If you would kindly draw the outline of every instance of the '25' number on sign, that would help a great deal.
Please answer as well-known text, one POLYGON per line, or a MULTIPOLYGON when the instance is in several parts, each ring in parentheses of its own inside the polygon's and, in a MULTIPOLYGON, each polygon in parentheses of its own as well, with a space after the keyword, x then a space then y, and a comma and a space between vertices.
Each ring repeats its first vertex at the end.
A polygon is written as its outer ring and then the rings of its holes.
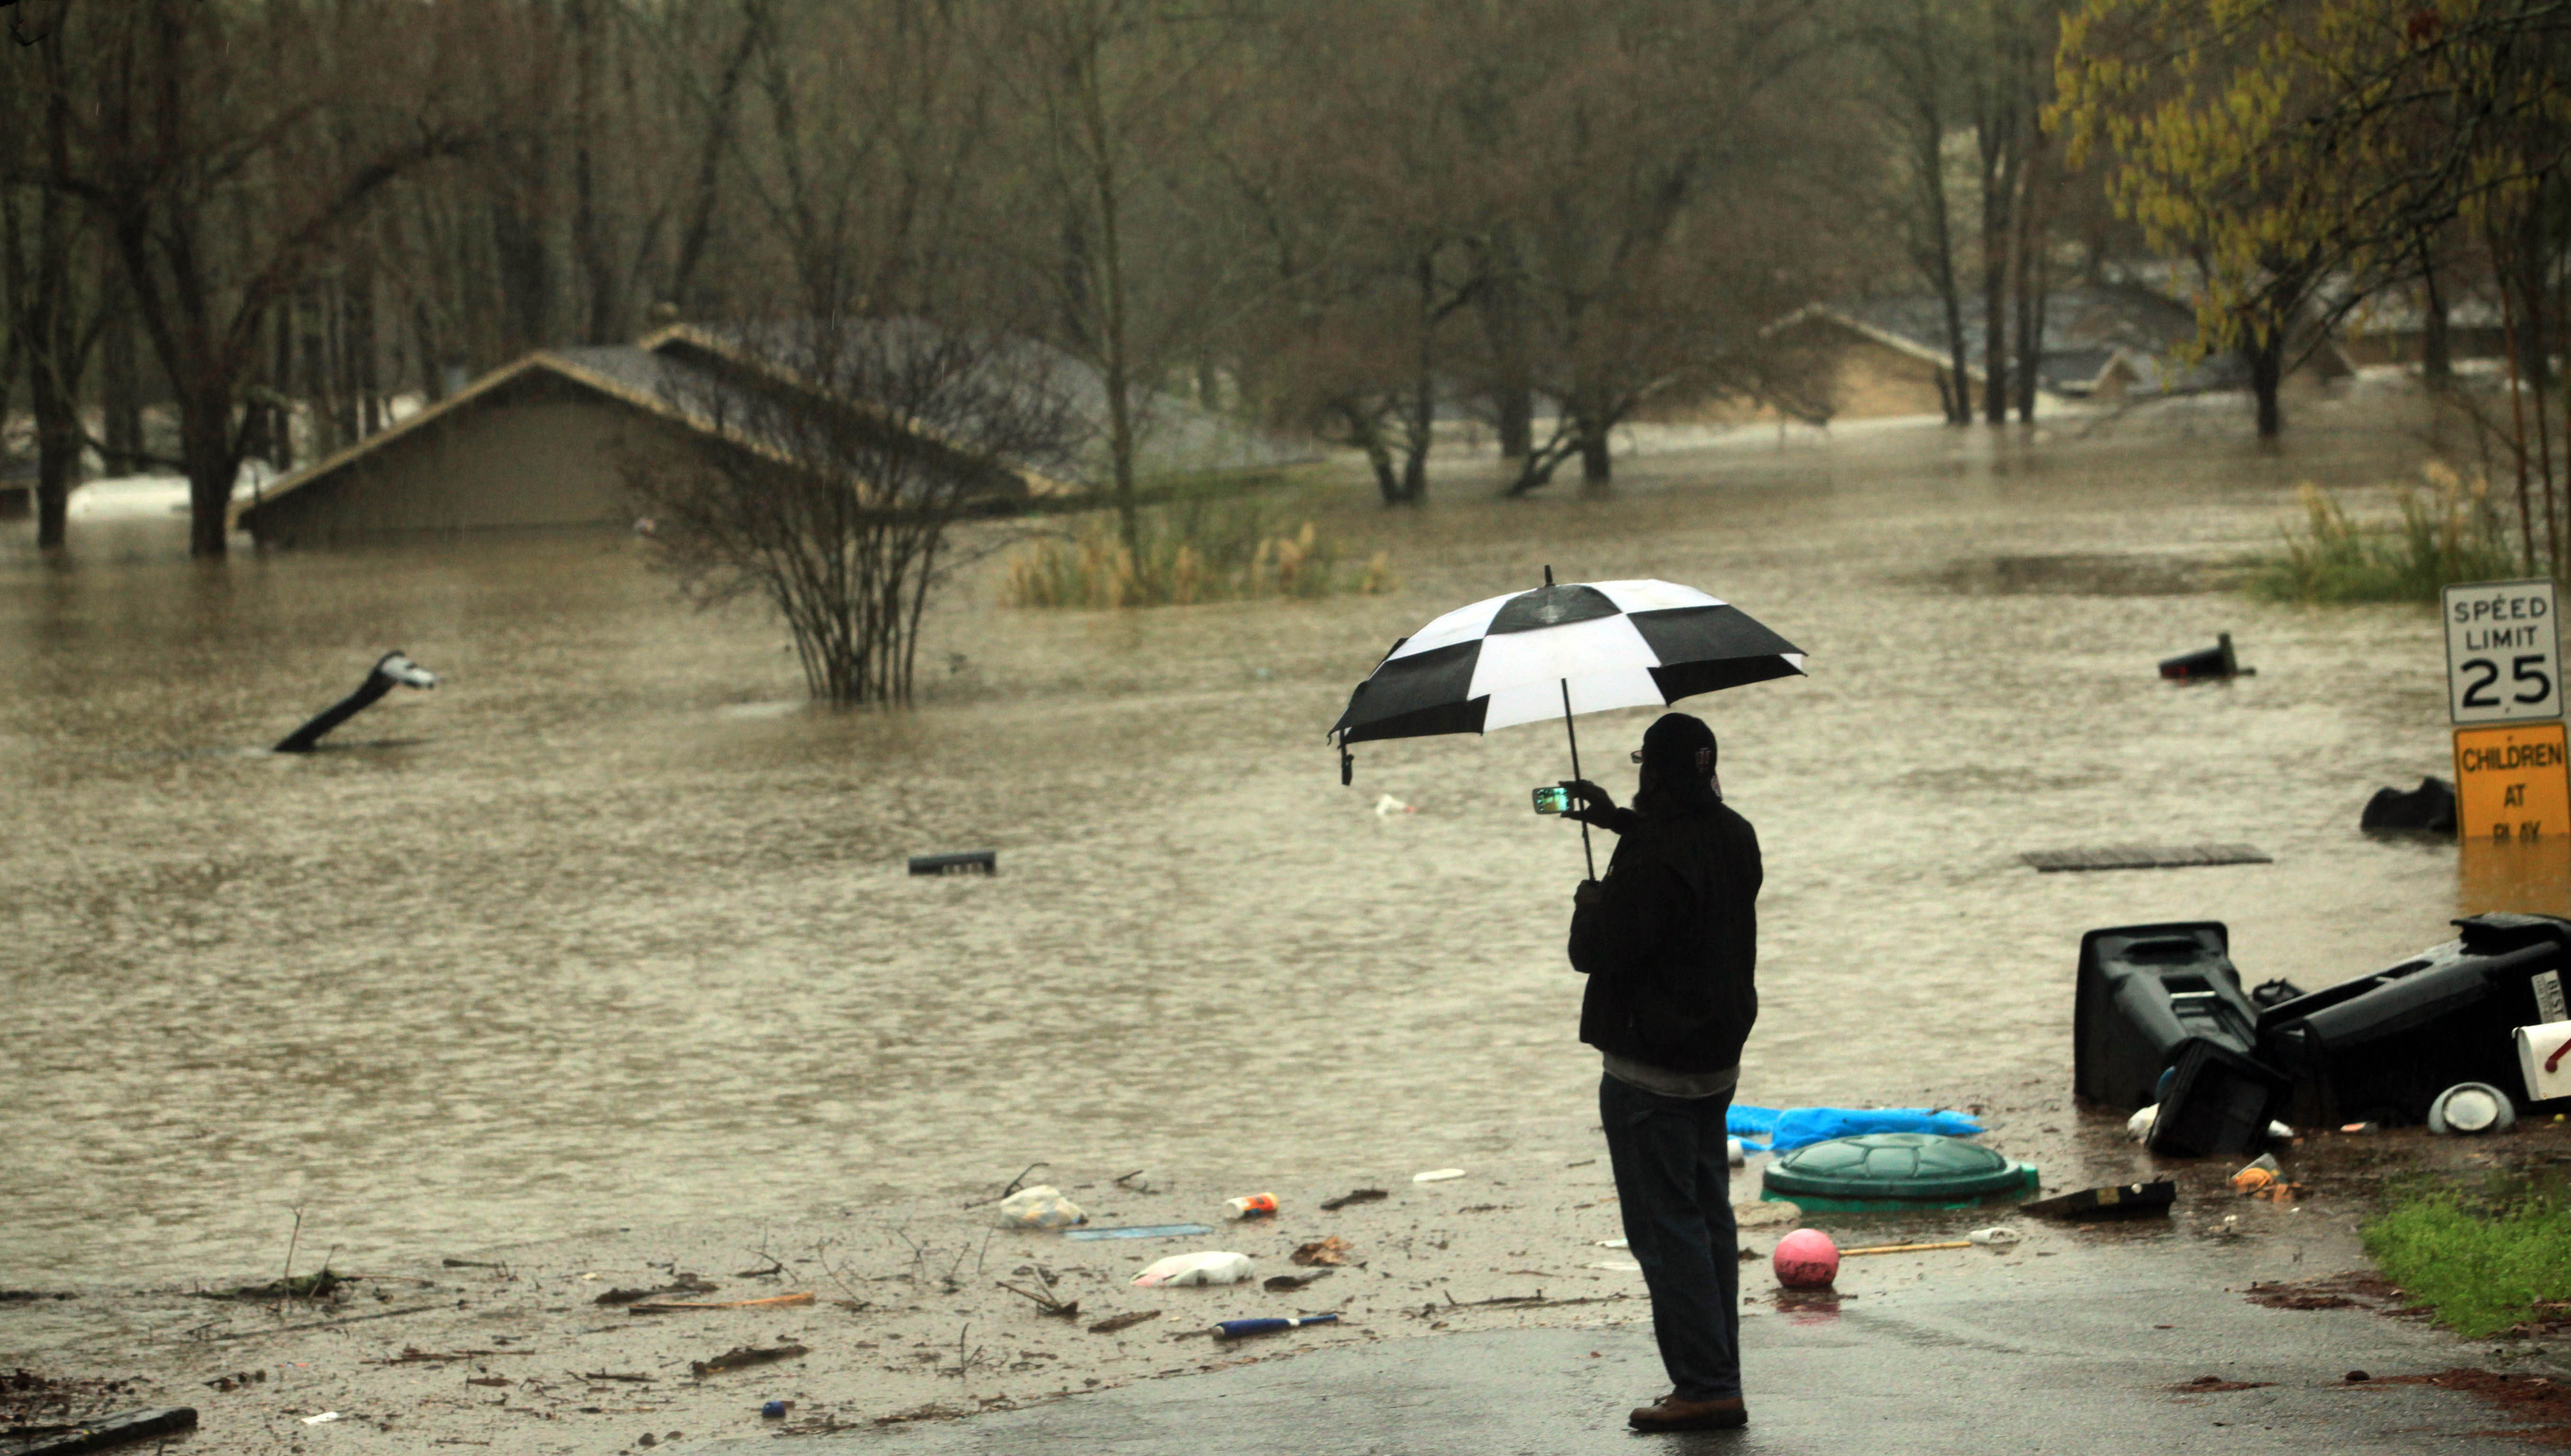
MULTIPOLYGON (((2528 655, 2513 658, 2511 681, 2521 686, 2513 696, 2515 702, 2530 705, 2541 703, 2551 697, 2554 687, 2552 679, 2537 666, 2545 661, 2544 655, 2528 655)), ((2463 662, 2459 667, 2472 680, 2460 703, 2466 708, 2493 708, 2502 706, 2502 700, 2491 693, 2499 678, 2499 667, 2492 659, 2474 658, 2463 662)))

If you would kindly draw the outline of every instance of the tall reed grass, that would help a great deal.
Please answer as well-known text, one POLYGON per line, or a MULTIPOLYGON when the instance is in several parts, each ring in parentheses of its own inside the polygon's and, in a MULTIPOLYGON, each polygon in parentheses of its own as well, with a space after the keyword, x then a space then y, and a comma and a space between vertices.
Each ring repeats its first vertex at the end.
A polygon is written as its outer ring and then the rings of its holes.
POLYGON ((1278 528, 1252 503, 1198 501, 1156 508, 1143 516, 1139 551, 1128 551, 1110 519, 1094 516, 1069 537, 1030 542, 1010 559, 1003 594, 1009 606, 1082 609, 1164 606, 1266 598, 1306 599, 1341 593, 1378 594, 1395 585, 1386 556, 1378 551, 1360 567, 1343 560, 1342 548, 1307 519, 1291 532, 1278 528))
POLYGON ((2306 603, 2436 602, 2446 584, 2522 576, 2524 564, 2507 522, 2491 498, 2487 480, 2465 481, 2450 469, 2433 463, 2424 470, 2427 490, 2405 489, 2397 498, 2398 519, 2363 521, 2351 518, 2331 494, 2308 483, 2300 493, 2308 517, 2300 529, 2286 529, 2284 552, 2259 561, 2247 582, 2248 590, 2269 600, 2306 603))

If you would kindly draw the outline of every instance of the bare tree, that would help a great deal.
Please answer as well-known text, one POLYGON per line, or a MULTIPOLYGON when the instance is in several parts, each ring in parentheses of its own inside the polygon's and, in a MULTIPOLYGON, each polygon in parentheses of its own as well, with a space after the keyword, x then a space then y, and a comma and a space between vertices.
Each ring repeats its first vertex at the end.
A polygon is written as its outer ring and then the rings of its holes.
MULTIPOLYGON (((39 549, 54 550, 66 544, 68 497, 78 480, 85 441, 78 406, 88 362, 105 316, 101 300, 75 261, 98 248, 96 230, 77 202, 54 188, 0 187, 0 303, 5 303, 13 356, 23 356, 39 455, 35 495, 39 549)), ((68 167, 72 145, 71 81, 62 30, 54 25, 38 33, 33 47, 44 84, 15 97, 17 118, 0 109, 0 120, 34 152, 19 163, 24 176, 68 167)))
POLYGON ((705 605, 754 596, 766 600, 788 625, 811 697, 841 707, 910 703, 921 622, 935 589, 959 561, 956 527, 971 517, 1020 505, 1073 455, 1081 432, 1058 354, 1010 335, 843 314, 734 333, 725 352, 732 363, 669 389, 672 403, 707 423, 712 433, 677 463, 637 454, 628 464, 627 478, 651 514, 652 536, 689 595, 705 605))
POLYGON ((1253 223, 1249 231, 1270 269, 1249 329, 1251 350, 1265 356, 1273 406, 1292 421, 1364 452, 1386 506, 1423 502, 1439 398, 1458 365, 1440 336, 1449 318, 1474 303, 1488 283, 1483 163, 1466 134, 1467 88, 1475 73, 1470 48, 1444 45, 1452 18, 1447 0, 1317 0, 1283 18, 1271 43, 1276 59, 1226 114, 1213 145, 1253 223))
POLYGON ((1147 422, 1140 417, 1142 392, 1177 352, 1140 297, 1152 280, 1179 281, 1175 271, 1156 273, 1142 244, 1152 234, 1142 223, 1155 183, 1166 183, 1174 151, 1195 136, 1197 121, 1215 109, 1227 74, 1213 63, 1234 36, 1232 11, 1195 0, 1026 0, 1012 29, 1017 45, 1004 70, 1025 131, 1022 144, 1059 224, 1059 243, 1043 272, 1057 284, 1064 343, 1097 366, 1105 381, 1110 483, 1126 549, 1141 548, 1136 462, 1147 422))
POLYGON ((1524 458, 1511 494, 1539 489, 1574 456, 1593 487, 1611 480, 1611 433, 1654 400, 1712 397, 1767 399, 1800 387, 1799 359, 1769 352, 1764 327, 1814 292, 1829 250, 1814 243, 1830 235, 1813 208, 1839 175, 1808 93, 1785 94, 1781 86, 1817 43, 1800 0, 1706 8, 1633 0, 1614 6, 1530 3, 1511 12, 1524 40, 1553 59, 1539 86, 1514 102, 1513 210, 1527 239, 1524 290, 1536 332, 1537 383, 1560 403, 1555 429, 1524 458))
POLYGON ((1900 143, 1897 153, 1912 205, 1904 211, 1910 258, 1941 301, 1949 362, 1940 397, 1949 424, 1970 424, 1972 414, 1968 388, 1968 363, 1956 266, 1955 232, 1946 179, 1944 145, 1953 120, 1956 61, 1951 30, 1943 21, 1936 0, 1908 0, 1902 5, 1857 12, 1864 20, 1855 34, 1883 68, 1882 106, 1900 143))
MULTIPOLYGON (((146 5, 66 9, 60 22, 65 44, 78 44, 96 67, 89 83, 70 94, 81 145, 33 170, 17 167, 11 176, 84 201, 106 227, 123 263, 133 306, 174 389, 193 514, 191 553, 220 558, 227 548, 227 514, 238 467, 257 437, 245 394, 259 370, 269 314, 311 276, 331 245, 393 180, 424 162, 463 150, 466 135, 438 119, 425 84, 440 51, 434 40, 404 35, 408 48, 372 44, 401 33, 359 4, 326 11, 345 28, 316 27, 302 9, 221 9, 184 0, 152 0, 146 5), (236 225, 250 206, 262 212, 256 237, 236 225)), ((41 72, 36 95, 69 82, 41 72)))

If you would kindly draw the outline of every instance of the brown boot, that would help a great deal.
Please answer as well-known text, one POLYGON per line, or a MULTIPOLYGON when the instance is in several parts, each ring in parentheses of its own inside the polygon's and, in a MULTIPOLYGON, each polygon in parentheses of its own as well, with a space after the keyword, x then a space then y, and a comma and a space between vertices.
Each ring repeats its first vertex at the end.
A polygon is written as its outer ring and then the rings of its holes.
POLYGON ((1693 1401, 1681 1399, 1674 1394, 1662 1398, 1651 1405, 1634 1409, 1629 1416, 1629 1424, 1637 1430, 1647 1432, 1734 1429, 1748 1426, 1745 1402, 1739 1398, 1716 1401, 1693 1401))

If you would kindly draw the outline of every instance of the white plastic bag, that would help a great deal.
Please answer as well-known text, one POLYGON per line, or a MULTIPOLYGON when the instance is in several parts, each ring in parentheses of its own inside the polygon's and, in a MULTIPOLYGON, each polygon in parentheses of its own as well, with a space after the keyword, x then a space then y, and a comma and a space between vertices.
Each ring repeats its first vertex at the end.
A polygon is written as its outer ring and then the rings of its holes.
POLYGON ((1130 1282, 1137 1287, 1232 1284, 1249 1280, 1252 1276, 1253 1261, 1243 1253, 1226 1251, 1207 1251, 1166 1257, 1150 1265, 1130 1282))
POLYGON ((1087 1222, 1085 1213, 1052 1186, 1035 1186, 1018 1191, 999 1205, 999 1220, 1002 1227, 1038 1230, 1050 1230, 1087 1222))

